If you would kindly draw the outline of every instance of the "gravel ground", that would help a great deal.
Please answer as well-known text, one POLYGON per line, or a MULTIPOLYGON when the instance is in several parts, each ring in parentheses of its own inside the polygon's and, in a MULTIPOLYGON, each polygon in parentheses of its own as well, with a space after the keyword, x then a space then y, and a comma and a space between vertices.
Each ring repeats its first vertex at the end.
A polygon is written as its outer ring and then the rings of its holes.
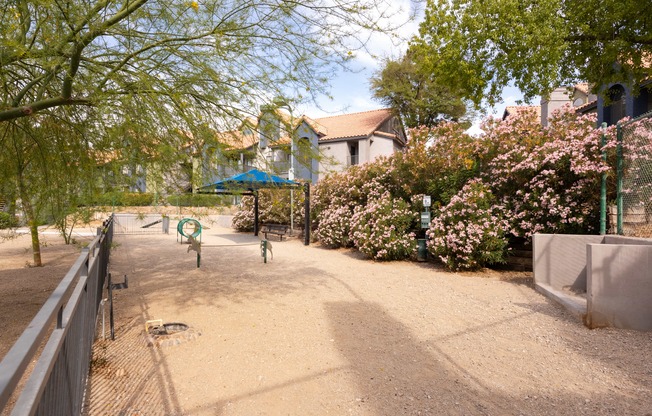
POLYGON ((486 272, 461 274, 447 273, 431 263, 390 262, 381 263, 364 260, 357 252, 303 246, 299 240, 273 242, 273 260, 263 264, 257 238, 217 226, 204 230, 201 268, 196 268, 196 254, 174 240, 175 235, 117 236, 110 267, 116 281, 127 273, 130 287, 116 293, 116 340, 96 341, 87 406, 88 415, 569 415, 651 415, 652 403, 652 333, 610 329, 588 330, 561 307, 534 291, 529 274, 486 272), (145 336, 145 322, 153 319, 185 323, 192 329, 158 340, 145 336))

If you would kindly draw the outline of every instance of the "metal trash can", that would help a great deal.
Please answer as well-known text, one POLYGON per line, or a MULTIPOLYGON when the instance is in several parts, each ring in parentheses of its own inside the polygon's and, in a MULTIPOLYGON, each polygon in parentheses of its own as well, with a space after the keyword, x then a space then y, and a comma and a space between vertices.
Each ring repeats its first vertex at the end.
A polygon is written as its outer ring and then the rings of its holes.
POLYGON ((426 261, 428 252, 427 251, 426 239, 417 239, 418 247, 417 256, 417 260, 421 262, 426 261))

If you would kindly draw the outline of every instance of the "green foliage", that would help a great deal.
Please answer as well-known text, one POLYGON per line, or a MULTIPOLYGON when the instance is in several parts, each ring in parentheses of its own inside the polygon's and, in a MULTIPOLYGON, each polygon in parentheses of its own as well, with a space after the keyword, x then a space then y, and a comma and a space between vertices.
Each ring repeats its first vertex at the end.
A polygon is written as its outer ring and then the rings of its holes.
POLYGON ((450 84, 443 84, 428 70, 423 67, 424 60, 414 53, 416 50, 407 53, 402 59, 396 61, 388 60, 384 63, 384 68, 371 79, 371 87, 375 98, 379 99, 382 103, 398 111, 406 127, 411 128, 423 126, 433 126, 443 120, 459 121, 466 113, 466 107, 459 95, 450 84))
POLYGON ((151 193, 142 193, 124 192, 114 191, 101 194, 95 200, 95 205, 108 206, 150 206, 154 201, 155 195, 151 193))
POLYGON ((171 195, 165 198, 169 205, 185 207, 209 207, 224 206, 226 202, 223 196, 204 194, 182 194, 178 195, 171 195))
MULTIPOLYGON (((294 228, 303 228, 304 220, 304 214, 303 205, 305 200, 303 191, 295 189, 292 195, 289 189, 263 189, 259 191, 259 224, 269 223, 274 224, 283 224, 290 225, 291 219, 290 201, 292 196, 294 200, 293 209, 294 220, 294 228)), ((252 231, 254 223, 254 196, 243 196, 239 211, 235 214, 232 223, 233 228, 239 231, 252 231)))
POLYGON ((2 211, 0 211, 0 229, 4 229, 16 227, 18 224, 18 222, 15 216, 10 214, 10 213, 2 211))
POLYGON ((528 100, 540 95, 544 96, 560 85, 570 85, 580 80, 598 86, 617 81, 636 85, 649 76, 649 60, 652 55, 652 26, 646 17, 649 4, 636 0, 507 0, 463 0, 457 1, 429 0, 418 37, 413 40, 410 50, 427 57, 424 65, 441 83, 457 86, 463 93, 463 97, 473 100, 478 107, 485 101, 491 105, 499 99, 503 88, 512 83, 522 91, 528 100))
POLYGON ((480 181, 471 179, 448 204, 435 212, 428 233, 428 248, 431 254, 437 257, 451 270, 471 270, 494 264, 506 262, 507 244, 506 232, 509 228, 509 224, 503 217, 500 207, 495 206, 495 199, 488 186, 480 181))

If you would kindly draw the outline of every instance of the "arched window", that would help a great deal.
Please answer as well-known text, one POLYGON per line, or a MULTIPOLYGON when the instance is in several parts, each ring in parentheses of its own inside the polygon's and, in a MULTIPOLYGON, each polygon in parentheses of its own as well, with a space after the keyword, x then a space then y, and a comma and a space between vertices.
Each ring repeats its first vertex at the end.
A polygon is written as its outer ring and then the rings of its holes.
POLYGON ((626 95, 624 87, 621 85, 617 84, 608 89, 607 95, 609 102, 609 106, 605 107, 605 114, 604 121, 611 125, 616 124, 618 121, 626 116, 626 95))
POLYGON ((312 164, 312 150, 310 140, 306 137, 301 137, 297 142, 297 153, 296 158, 299 163, 309 169, 311 168, 312 164))

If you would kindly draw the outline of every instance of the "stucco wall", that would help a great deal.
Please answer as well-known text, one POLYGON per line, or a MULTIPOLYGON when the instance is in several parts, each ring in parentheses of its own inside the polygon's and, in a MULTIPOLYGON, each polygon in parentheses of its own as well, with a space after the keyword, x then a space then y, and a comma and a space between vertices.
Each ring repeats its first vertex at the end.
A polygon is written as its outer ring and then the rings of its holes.
POLYGON ((346 162, 348 155, 348 146, 346 142, 328 142, 319 145, 319 150, 322 156, 322 160, 319 167, 320 177, 330 172, 338 172, 342 171, 347 167, 346 162))
POLYGON ((370 152, 369 154, 371 162, 380 156, 388 156, 394 153, 394 140, 387 138, 376 136, 372 136, 373 143, 370 144, 370 152))

